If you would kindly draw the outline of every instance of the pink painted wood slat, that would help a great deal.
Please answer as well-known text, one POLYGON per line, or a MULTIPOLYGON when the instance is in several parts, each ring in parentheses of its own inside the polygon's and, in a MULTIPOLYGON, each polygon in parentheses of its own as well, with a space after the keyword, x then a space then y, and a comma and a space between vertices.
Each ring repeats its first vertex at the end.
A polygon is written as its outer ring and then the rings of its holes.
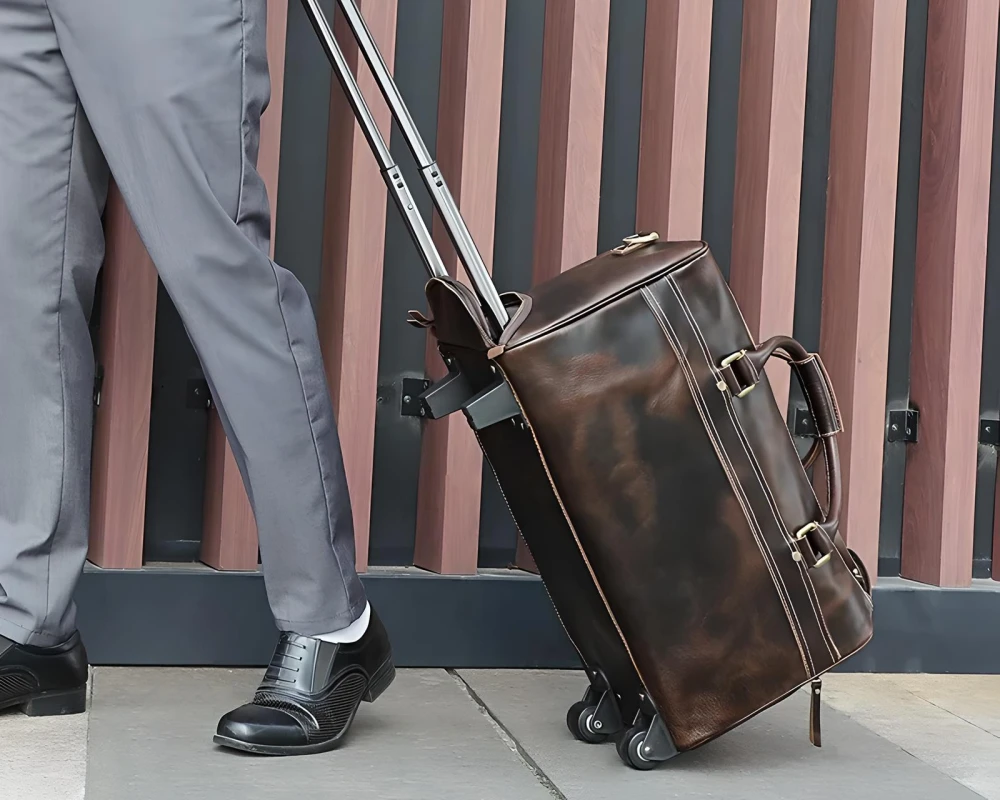
POLYGON ((103 300, 98 347, 98 361, 104 372, 95 422, 92 460, 91 519, 88 559, 98 566, 116 569, 134 569, 142 566, 155 322, 158 277, 116 185, 111 184, 105 214, 106 257, 103 267, 103 300))
POLYGON ((839 0, 837 22, 823 285, 823 302, 820 351, 835 386, 845 428, 838 439, 844 482, 841 530, 851 548, 860 555, 874 581, 877 571, 888 350, 906 5, 904 0, 839 0))
MULTIPOLYGON (((337 419, 354 516, 357 570, 366 571, 368 562, 380 326, 387 194, 378 166, 338 82, 332 82, 319 327, 326 371, 337 419)), ((389 136, 390 114, 367 67, 359 62, 358 48, 343 18, 338 15, 334 24, 337 38, 384 136, 389 136)), ((390 70, 393 66, 396 31, 396 0, 361 0, 357 4, 390 70)))
POLYGON ((636 216, 637 231, 657 231, 662 238, 677 240, 701 238, 705 164, 711 36, 713 0, 661 0, 647 4, 643 74, 636 216))
MULTIPOLYGON (((492 270, 506 10, 506 0, 445 0, 437 144, 437 159, 488 268, 492 270)), ((425 423, 422 441, 414 564, 444 574, 473 574, 477 570, 482 468, 482 455, 477 440, 461 413, 425 423)), ((433 235, 450 273, 467 280, 440 219, 435 217, 433 235)), ((432 336, 428 338, 427 369, 432 380, 442 377, 446 372, 432 336)))
MULTIPOLYGON (((610 5, 610 0, 546 0, 545 15, 533 267, 535 283, 542 282, 596 255, 598 230, 610 5)), ((534 570, 534 564, 523 542, 519 540, 516 564, 534 570)))
POLYGON ((905 481, 901 573, 904 577, 940 586, 967 586, 971 583, 987 237, 999 0, 929 0, 911 356, 911 403, 921 411, 920 439, 908 452, 905 481))
MULTIPOLYGON (((801 0, 754 0, 744 5, 737 139, 734 214, 730 283, 753 335, 759 342, 775 334, 789 334, 793 328, 807 62, 808 54, 810 4, 801 0)), ((788 398, 789 372, 779 364, 767 371, 779 406, 784 408, 788 398)))

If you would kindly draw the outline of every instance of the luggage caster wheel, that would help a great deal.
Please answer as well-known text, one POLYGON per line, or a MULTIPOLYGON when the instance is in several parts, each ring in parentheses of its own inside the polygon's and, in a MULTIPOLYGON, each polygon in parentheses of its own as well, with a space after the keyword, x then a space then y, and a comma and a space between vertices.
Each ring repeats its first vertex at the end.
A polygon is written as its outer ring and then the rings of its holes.
MULTIPOLYGON (((593 717, 596 710, 595 706, 579 701, 571 706, 567 713, 567 726, 574 737, 580 741, 592 744, 599 744, 607 741, 608 735, 595 730, 593 717)), ((596 725, 601 726, 599 720, 596 725)))
POLYGON ((657 765, 658 761, 646 759, 641 752, 647 731, 646 727, 632 727, 626 731, 618 741, 617 750, 619 756, 625 765, 643 771, 654 769, 657 765))

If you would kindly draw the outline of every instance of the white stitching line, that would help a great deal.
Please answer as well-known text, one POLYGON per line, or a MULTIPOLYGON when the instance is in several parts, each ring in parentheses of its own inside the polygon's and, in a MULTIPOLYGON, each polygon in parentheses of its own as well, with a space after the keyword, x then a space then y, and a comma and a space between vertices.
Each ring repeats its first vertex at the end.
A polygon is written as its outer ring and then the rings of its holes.
MULTIPOLYGON (((751 528, 768 568, 776 587, 779 582, 785 594, 778 592, 787 613, 794 619, 802 637, 801 645, 805 650, 805 654, 808 660, 807 668, 812 675, 815 671, 808 645, 805 641, 802 626, 795 609, 791 603, 790 596, 786 597, 788 590, 781 574, 771 557, 769 549, 763 539, 763 535, 756 517, 748 501, 743 494, 742 486, 720 444, 710 435, 717 453, 727 473, 734 483, 734 488, 738 486, 741 505, 744 509, 744 513, 754 521, 751 528)), ((707 404, 694 376, 688 374, 690 365, 680 352, 679 346, 675 346, 668 334, 667 338, 685 369, 685 376, 693 393, 696 393, 705 405, 704 411, 699 405, 699 412, 708 431, 709 427, 718 439, 718 432, 713 421, 707 411, 707 404)), ((659 322, 662 317, 661 328, 665 324, 676 339, 676 332, 656 298, 650 293, 647 299, 647 305, 651 301, 655 309, 650 306, 659 322)))
MULTIPOLYGON (((770 489, 762 477, 763 471, 753 450, 749 445, 749 440, 743 427, 732 406, 731 397, 724 398, 728 415, 738 431, 743 448, 755 466, 755 474, 781 531, 790 537, 784 541, 790 552, 795 549, 791 542, 791 531, 781 514, 770 489)), ((814 587, 806 572, 808 568, 801 562, 794 562, 797 566, 799 575, 802 581, 814 613, 827 637, 825 642, 830 657, 840 660, 839 651, 828 628, 814 587)), ((674 280, 668 276, 667 283, 681 306, 694 332, 699 345, 713 374, 717 373, 700 328, 674 280)))
POLYGON ((781 576, 769 554, 769 550, 758 533, 759 526, 753 511, 745 497, 738 477, 733 470, 723 450, 717 441, 718 433, 711 419, 703 408, 704 398, 699 386, 689 370, 690 366, 671 335, 676 339, 676 335, 662 308, 647 287, 642 287, 641 292, 676 357, 695 400, 695 404, 718 458, 732 485, 736 496, 750 524, 751 532, 762 556, 785 612, 808 674, 815 674, 815 669, 798 618, 786 597, 787 589, 781 576), (777 587, 779 582, 784 592, 777 587))

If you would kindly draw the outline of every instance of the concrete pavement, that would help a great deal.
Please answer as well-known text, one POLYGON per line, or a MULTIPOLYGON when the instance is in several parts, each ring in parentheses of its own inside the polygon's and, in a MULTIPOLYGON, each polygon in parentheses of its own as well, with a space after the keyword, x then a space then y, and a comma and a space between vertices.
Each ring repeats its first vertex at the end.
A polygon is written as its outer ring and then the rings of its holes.
POLYGON ((890 798, 1000 800, 1000 676, 880 676, 849 674, 828 676, 824 686, 824 748, 809 745, 807 695, 797 695, 709 745, 643 774, 622 766, 611 743, 592 747, 573 740, 564 726, 565 710, 583 693, 583 676, 573 672, 403 670, 380 702, 363 707, 347 744, 334 753, 291 759, 260 758, 227 752, 210 742, 217 717, 252 694, 260 672, 241 670, 98 668, 93 671, 88 715, 35 721, 16 713, 0 713, 0 798, 6 800, 138 800, 302 797, 303 793, 374 800, 502 800, 582 800, 596 797, 803 800, 890 798))

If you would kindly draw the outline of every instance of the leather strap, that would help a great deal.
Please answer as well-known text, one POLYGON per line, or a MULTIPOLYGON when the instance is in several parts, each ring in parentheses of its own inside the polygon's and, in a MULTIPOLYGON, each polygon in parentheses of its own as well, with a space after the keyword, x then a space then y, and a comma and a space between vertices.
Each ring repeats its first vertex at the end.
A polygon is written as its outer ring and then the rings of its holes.
POLYGON ((838 530, 842 498, 842 488, 839 453, 834 436, 843 429, 833 389, 826 371, 818 355, 809 353, 797 340, 784 336, 774 336, 755 349, 741 352, 723 360, 721 368, 722 376, 730 390, 738 397, 746 395, 759 381, 768 360, 776 356, 788 362, 800 381, 821 438, 829 479, 828 509, 824 520, 815 522, 832 541, 838 530))
POLYGON ((818 354, 808 352, 796 339, 784 336, 775 336, 754 349, 735 354, 723 360, 721 371, 726 385, 735 396, 746 396, 759 381, 768 360, 772 357, 778 357, 789 363, 802 385, 819 437, 805 459, 804 467, 808 468, 821 450, 824 454, 829 484, 828 508, 824 520, 817 520, 804 535, 813 549, 819 551, 818 562, 831 552, 830 544, 837 549, 848 567, 865 590, 870 594, 870 582, 863 564, 848 548, 838 529, 842 503, 842 476, 836 437, 844 428, 831 381, 822 360, 818 354), (814 537, 815 532, 822 532, 826 537, 814 537))

